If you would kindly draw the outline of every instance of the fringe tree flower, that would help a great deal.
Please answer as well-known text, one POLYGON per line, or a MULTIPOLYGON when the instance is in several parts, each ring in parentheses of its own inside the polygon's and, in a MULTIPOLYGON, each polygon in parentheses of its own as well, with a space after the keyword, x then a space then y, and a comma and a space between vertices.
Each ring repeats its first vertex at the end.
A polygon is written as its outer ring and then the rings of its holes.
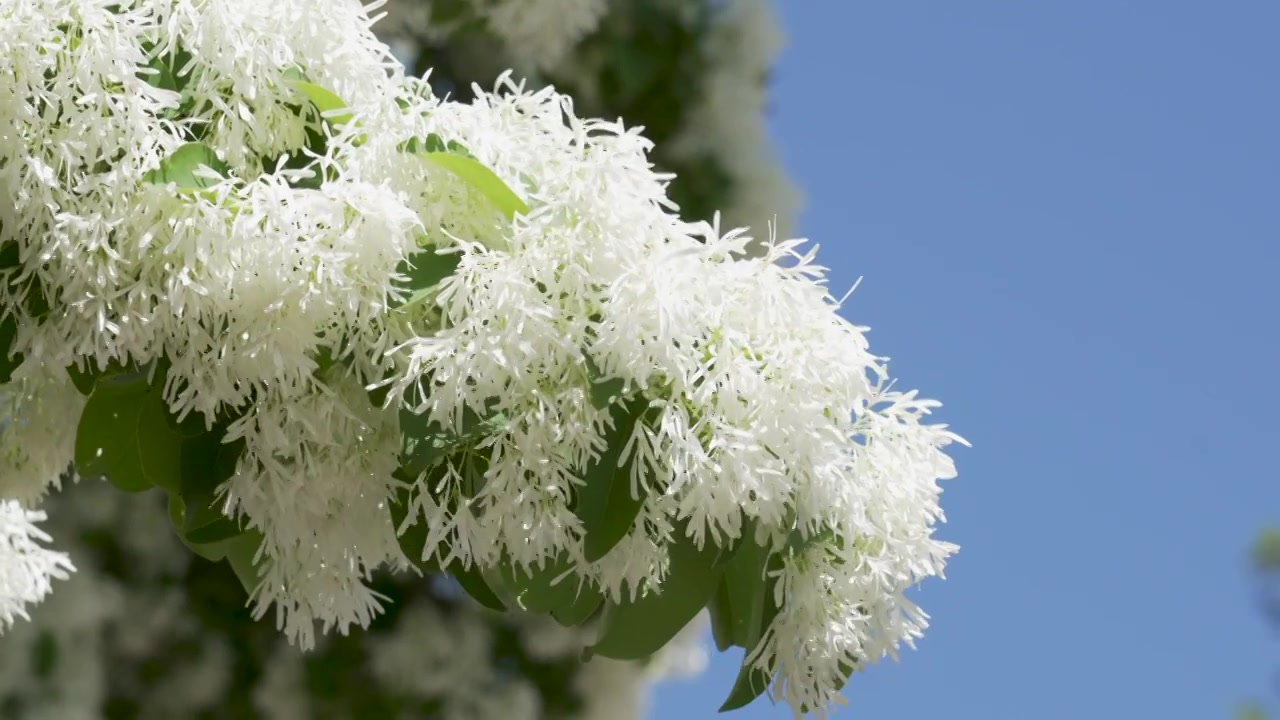
POLYGON ((45 519, 44 512, 25 509, 17 501, 7 500, 0 503, 0 631, 9 628, 17 617, 30 619, 25 606, 39 603, 52 591, 51 579, 66 580, 74 569, 68 557, 63 553, 48 550, 39 544, 51 539, 34 524, 45 519))
MULTIPOLYGON (((442 100, 402 71, 369 30, 371 10, 351 0, 222 1, 0 0, 7 27, 0 54, 13 70, 0 85, 0 209, 0 348, 16 404, 11 427, 77 426, 74 443, 45 458, 5 453, 20 477, 67 466, 131 492, 166 491, 174 528, 196 553, 231 563, 261 618, 274 607, 277 626, 304 649, 316 645, 316 632, 368 626, 385 601, 368 584, 380 566, 444 571, 490 609, 545 613, 567 627, 599 622, 592 653, 625 661, 651 656, 707 607, 718 644, 750 651, 726 708, 745 704, 769 686, 797 711, 824 712, 851 674, 920 634, 926 617, 902 597, 907 586, 942 571, 953 546, 933 539, 940 481, 956 474, 943 449, 958 437, 924 420, 937 403, 894 390, 860 328, 842 319, 812 247, 770 237, 763 256, 747 257, 748 233, 680 220, 640 133, 614 122, 578 118, 570 100, 550 89, 528 91, 505 76, 470 104, 442 100)), ((28 499, 44 488, 36 477, 4 493, 28 499)))

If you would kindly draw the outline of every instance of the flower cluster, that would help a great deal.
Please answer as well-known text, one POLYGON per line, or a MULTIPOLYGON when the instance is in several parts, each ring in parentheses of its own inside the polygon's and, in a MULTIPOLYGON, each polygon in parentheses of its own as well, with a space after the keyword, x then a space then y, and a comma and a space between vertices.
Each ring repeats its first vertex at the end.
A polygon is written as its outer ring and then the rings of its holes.
POLYGON ((566 626, 601 617, 596 653, 625 660, 649 655, 707 606, 720 642, 750 650, 736 704, 771 688, 797 711, 829 706, 849 674, 919 635, 926 617, 902 596, 907 587, 942 570, 954 547, 931 537, 940 513, 938 480, 955 475, 944 448, 958 437, 924 419, 936 403, 894 389, 860 328, 842 319, 811 248, 770 238, 761 257, 746 256, 750 235, 679 219, 666 196, 668 178, 652 170, 647 139, 618 123, 578 118, 570 100, 550 89, 529 91, 507 79, 469 104, 437 99, 423 81, 407 77, 370 30, 369 10, 353 0, 253 1, 0 0, 0 59, 13 70, 0 78, 0 301, 14 407, 0 496, 32 502, 67 464, 130 491, 159 486, 169 493, 174 525, 196 552, 232 562, 256 606, 305 649, 321 631, 368 625, 384 604, 369 582, 375 569, 425 565, 453 573, 481 603, 548 612, 566 626), (53 424, 79 428, 71 448, 60 433, 36 434, 53 424))

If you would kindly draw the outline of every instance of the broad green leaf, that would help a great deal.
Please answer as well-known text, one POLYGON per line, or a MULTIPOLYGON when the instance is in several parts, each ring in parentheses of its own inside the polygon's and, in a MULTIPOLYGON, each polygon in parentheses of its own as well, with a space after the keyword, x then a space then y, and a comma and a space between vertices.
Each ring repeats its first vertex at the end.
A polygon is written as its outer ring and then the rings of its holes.
POLYGON ((647 407, 647 402, 642 396, 612 410, 614 426, 605 436, 606 446, 600 457, 584 472, 583 483, 578 489, 572 509, 582 522, 584 533, 584 554, 587 561, 594 562, 602 558, 628 534, 645 499, 645 488, 640 485, 638 495, 633 495, 630 476, 633 458, 620 464, 621 454, 647 407))
POLYGON ((128 492, 140 492, 154 486, 176 489, 180 482, 181 438, 168 428, 164 414, 167 409, 159 387, 148 385, 145 375, 123 373, 97 383, 84 408, 78 425, 75 446, 76 470, 85 477, 105 477, 115 486, 128 492))
POLYGON ((351 121, 352 115, 347 113, 329 115, 329 113, 347 108, 347 104, 338 96, 328 89, 313 83, 302 80, 291 80, 292 84, 324 115, 326 120, 336 125, 341 125, 351 121))
POLYGON ((722 713, 742 708, 749 704, 767 690, 772 677, 771 673, 746 663, 745 659, 728 697, 719 709, 722 713))
POLYGON ((396 501, 389 503, 389 510, 402 550, 409 559, 415 563, 420 563, 423 569, 429 572, 445 572, 454 578, 470 596, 482 605, 493 610, 504 611, 506 606, 489 585, 483 576, 482 570, 477 566, 464 567, 457 559, 450 562, 447 568, 441 568, 433 559, 423 561, 423 551, 428 532, 426 525, 420 518, 401 533, 401 529, 407 516, 410 502, 410 490, 406 487, 401 487, 397 493, 396 501))
POLYGON ((206 166, 224 177, 229 176, 229 169, 225 162, 219 159, 214 151, 204 144, 193 142, 181 146, 172 154, 163 160, 159 168, 148 173, 144 179, 152 184, 163 185, 173 182, 180 190, 189 191, 204 190, 216 184, 215 180, 197 175, 196 171, 202 166, 206 166))
POLYGON ((567 627, 575 627, 583 624, 593 617, 603 604, 604 598, 600 591, 584 583, 580 588, 570 603, 551 610, 552 617, 561 625, 567 627))
POLYGON ((722 575, 723 567, 717 565, 718 548, 708 540, 700 550, 685 534, 682 525, 676 528, 677 535, 669 544, 669 566, 667 575, 657 592, 651 591, 633 601, 607 607, 601 635, 593 650, 597 655, 622 660, 637 660, 651 655, 661 649, 702 610, 714 593, 722 575))
POLYGON ((402 437, 401 472, 405 476, 414 480, 421 473, 459 450, 473 446, 485 438, 504 431, 510 420, 501 412, 482 418, 468 407, 464 412, 462 428, 456 432, 431 419, 427 414, 416 414, 406 408, 399 411, 402 437))
POLYGON ((198 544, 214 543, 238 535, 241 531, 238 522, 222 514, 217 497, 217 488, 233 475, 245 445, 243 439, 224 444, 225 425, 219 425, 212 430, 197 436, 184 439, 182 446, 182 466, 180 494, 185 508, 184 521, 179 529, 184 538, 198 544))
POLYGON ((490 169, 472 158, 451 151, 419 153, 422 157, 447 170, 480 192, 487 198, 510 220, 516 214, 528 214, 529 209, 525 202, 490 169))
POLYGON ((151 73, 138 73, 139 77, 152 86, 169 91, 178 92, 180 88, 169 64, 162 58, 157 56, 150 59, 146 66, 155 71, 151 73))
POLYGON ((456 272, 461 260, 461 254, 455 252, 449 253, 438 253, 432 248, 414 254, 400 263, 396 270, 398 274, 406 276, 408 280, 400 284, 402 288, 409 292, 409 296, 399 307, 403 309, 416 305, 431 296, 436 286, 442 281, 456 272))
POLYGON ((251 529, 232 539, 224 541, 221 545, 226 554, 226 559, 247 593, 252 596, 260 581, 259 571, 255 564, 255 556, 264 538, 259 530, 251 529))
POLYGON ((195 554, 212 562, 218 562, 224 559, 226 555, 225 543, 202 544, 194 543, 184 537, 182 530, 185 520, 185 509, 181 497, 177 494, 171 493, 168 497, 170 519, 175 532, 182 543, 195 554))
POLYGON ((86 367, 82 368, 77 364, 70 365, 66 369, 74 387, 83 395, 87 396, 91 394, 94 388, 97 378, 100 374, 94 362, 90 359, 84 361, 86 367))
POLYGON ((572 606, 579 593, 580 578, 574 570, 574 563, 564 554, 552 561, 548 559, 542 567, 533 567, 526 571, 507 563, 500 569, 503 583, 511 593, 515 604, 527 612, 546 613, 564 607, 572 606))
POLYGON ((24 355, 20 353, 10 354, 15 341, 18 327, 16 319, 12 316, 8 316, 0 324, 0 385, 11 381, 12 373, 24 362, 24 355))
POLYGON ((625 381, 620 378, 603 379, 603 373, 588 354, 585 358, 591 383, 590 393, 593 404, 596 408, 603 409, 609 407, 623 392, 625 388, 625 381))
POLYGON ((428 529, 425 522, 420 518, 416 518, 413 524, 401 531, 408 514, 410 503, 410 489, 406 486, 398 489, 395 499, 387 505, 394 528, 398 535, 398 540, 402 551, 413 563, 420 563, 423 559, 423 551, 428 533, 428 529))
MULTIPOLYGON (((751 619, 741 643, 746 649, 743 664, 728 698, 721 708, 722 712, 746 706, 767 689, 772 673, 772 664, 767 672, 752 665, 748 665, 747 661, 780 610, 774 590, 777 583, 772 576, 766 575, 759 584, 758 595, 751 596, 746 604, 751 619)), ((743 548, 726 569, 726 578, 736 577, 736 584, 744 584, 752 575, 746 574, 753 563, 752 556, 761 549, 753 542, 743 548)), ((783 569, 783 555, 779 553, 768 554, 764 569, 767 574, 783 569)), ((734 608, 743 606, 743 598, 738 595, 731 595, 731 599, 739 601, 734 608)), ((736 632, 742 626, 735 626, 736 632)))
POLYGON ((146 401, 140 409, 137 428, 138 449, 144 474, 151 484, 169 491, 180 491, 182 478, 181 450, 183 438, 169 426, 167 416, 168 408, 163 398, 161 388, 155 387, 148 392, 146 401))
MULTIPOLYGON (((10 355, 16 338, 18 327, 17 319, 12 315, 7 315, 0 323, 0 384, 9 382, 13 373, 22 363, 25 357, 21 354, 10 355)), ((19 270, 21 265, 19 245, 12 241, 5 244, 0 250, 0 273, 19 270)), ((19 283, 11 283, 15 288, 19 283)))
POLYGON ((482 570, 474 564, 468 567, 456 560, 451 562, 446 571, 456 580, 471 597, 483 606, 492 610, 502 612, 506 610, 506 606, 484 578, 482 570))
POLYGON ((733 634, 733 618, 732 605, 727 582, 727 578, 722 578, 708 606, 713 639, 718 650, 723 652, 734 645, 733 634))
POLYGON ((764 628, 760 626, 764 620, 767 598, 773 584, 766 581, 765 573, 770 554, 769 548, 758 544, 752 536, 755 525, 749 524, 744 529, 744 539, 739 551, 726 566, 723 584, 731 609, 732 624, 730 633, 731 643, 749 650, 755 647, 764 628))

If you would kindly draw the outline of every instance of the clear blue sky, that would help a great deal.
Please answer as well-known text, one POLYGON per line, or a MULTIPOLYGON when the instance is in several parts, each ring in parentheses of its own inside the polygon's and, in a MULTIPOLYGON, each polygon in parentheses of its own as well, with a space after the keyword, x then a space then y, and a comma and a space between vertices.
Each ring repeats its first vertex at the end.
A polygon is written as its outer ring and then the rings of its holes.
MULTIPOLYGON (((819 242, 840 288, 866 276, 846 310, 848 318, 872 326, 871 341, 903 383, 945 401, 940 415, 976 446, 957 450, 960 478, 946 485, 944 537, 963 546, 944 580, 928 582, 916 595, 934 619, 920 648, 852 679, 840 717, 903 720, 1226 719, 1239 698, 1264 693, 1280 659, 1280 642, 1256 616, 1243 558, 1257 528, 1280 521, 1280 420, 1280 317, 1280 2, 1250 2, 1000 2, 779 2, 789 45, 774 76, 773 128, 787 166, 808 196, 799 232, 819 242)), ((737 655, 714 657, 710 670, 696 681, 661 685, 649 714, 656 720, 712 718, 737 669, 737 655)), ((783 719, 790 713, 763 699, 726 720, 783 719)))

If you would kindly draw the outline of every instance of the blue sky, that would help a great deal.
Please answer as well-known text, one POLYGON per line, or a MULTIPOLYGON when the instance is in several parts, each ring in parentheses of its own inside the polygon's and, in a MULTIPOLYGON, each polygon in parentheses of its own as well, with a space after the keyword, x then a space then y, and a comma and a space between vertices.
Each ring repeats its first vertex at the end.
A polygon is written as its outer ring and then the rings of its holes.
MULTIPOLYGON (((871 342, 902 382, 946 403, 939 415, 975 444, 955 451, 961 476, 946 486, 943 537, 963 546, 943 581, 927 582, 915 596, 933 616, 933 626, 916 650, 852 679, 840 717, 914 719, 1227 718, 1238 699, 1265 693, 1280 647, 1254 612, 1244 557, 1256 529, 1280 521, 1280 480, 1277 475, 1280 325, 1280 179, 1279 4, 1272 2, 975 2, 779 2, 789 43, 774 77, 772 125, 786 166, 808 195, 799 233, 818 242, 839 288, 866 278, 846 307, 847 318, 872 327, 871 342)), ((660 686, 649 715, 664 720, 710 719, 731 685, 739 657, 716 656, 704 677, 660 686)), ((761 700, 727 720, 787 719, 788 711, 761 700)))

